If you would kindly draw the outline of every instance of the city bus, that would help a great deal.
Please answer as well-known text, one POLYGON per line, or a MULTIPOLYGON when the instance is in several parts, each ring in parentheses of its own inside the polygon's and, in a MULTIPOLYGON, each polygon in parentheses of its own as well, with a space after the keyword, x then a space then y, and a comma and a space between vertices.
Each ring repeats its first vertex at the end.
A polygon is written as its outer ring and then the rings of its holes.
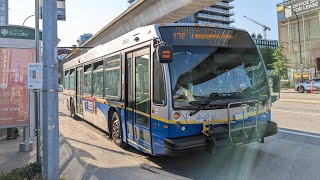
POLYGON ((263 141, 265 137, 276 134, 278 129, 276 123, 271 120, 272 95, 264 62, 259 51, 248 32, 239 29, 214 27, 207 24, 173 24, 159 24, 138 28, 105 44, 93 48, 84 54, 65 63, 63 67, 64 79, 64 101, 72 117, 77 117, 85 120, 106 132, 117 146, 123 147, 129 145, 143 152, 156 156, 169 155, 177 155, 191 151, 205 149, 213 151, 215 147, 226 144, 233 145, 263 141))

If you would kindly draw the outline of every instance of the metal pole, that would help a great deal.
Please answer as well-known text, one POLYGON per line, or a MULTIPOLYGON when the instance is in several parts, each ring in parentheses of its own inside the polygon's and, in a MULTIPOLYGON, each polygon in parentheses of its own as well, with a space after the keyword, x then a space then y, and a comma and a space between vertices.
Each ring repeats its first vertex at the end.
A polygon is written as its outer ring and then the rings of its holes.
POLYGON ((296 13, 293 9, 287 8, 289 9, 294 13, 297 20, 298 26, 298 34, 299 38, 298 36, 299 44, 299 50, 300 56, 301 72, 301 82, 303 82, 303 76, 304 66, 302 60, 302 52, 301 47, 302 49, 301 45, 301 41, 300 30, 300 22, 298 17, 296 13))
POLYGON ((42 172, 45 179, 50 180, 55 180, 59 179, 59 133, 58 110, 58 74, 57 51, 57 0, 43 0, 43 102, 42 106, 43 114, 43 153, 42 172))
POLYGON ((31 15, 29 16, 24 20, 23 25, 24 27, 25 22, 31 17, 35 16, 36 15, 31 15))
MULTIPOLYGON (((40 148, 41 144, 40 121, 40 105, 39 101, 40 99, 40 95, 39 91, 36 91, 35 94, 35 122, 36 130, 35 128, 37 140, 37 163, 41 164, 41 155, 40 157, 41 152, 40 148)), ((39 24, 39 0, 35 0, 35 34, 36 52, 36 63, 39 63, 41 54, 40 51, 40 44, 39 39, 40 41, 39 24)))

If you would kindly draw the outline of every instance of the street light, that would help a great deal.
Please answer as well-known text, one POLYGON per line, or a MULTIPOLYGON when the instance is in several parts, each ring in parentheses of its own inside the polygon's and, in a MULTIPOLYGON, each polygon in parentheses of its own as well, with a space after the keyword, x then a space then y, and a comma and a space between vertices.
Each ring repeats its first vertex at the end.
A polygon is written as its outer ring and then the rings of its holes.
POLYGON ((25 22, 31 17, 36 16, 34 14, 29 16, 24 20, 23 25, 24 27, 25 22))
POLYGON ((291 8, 286 7, 286 9, 287 9, 291 10, 294 14, 297 20, 298 26, 298 32, 299 48, 300 57, 301 71, 301 80, 303 83, 303 74, 304 66, 302 60, 302 56, 301 43, 300 28, 300 24, 299 19, 295 11, 291 8))

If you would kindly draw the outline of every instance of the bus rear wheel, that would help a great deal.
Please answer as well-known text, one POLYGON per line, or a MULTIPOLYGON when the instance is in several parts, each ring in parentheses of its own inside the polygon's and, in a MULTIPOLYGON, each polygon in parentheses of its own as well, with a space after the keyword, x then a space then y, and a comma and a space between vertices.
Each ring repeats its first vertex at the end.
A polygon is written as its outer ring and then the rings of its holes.
POLYGON ((116 145, 120 147, 124 147, 125 145, 124 141, 123 143, 122 134, 120 120, 119 116, 117 112, 114 112, 112 116, 112 139, 116 145))

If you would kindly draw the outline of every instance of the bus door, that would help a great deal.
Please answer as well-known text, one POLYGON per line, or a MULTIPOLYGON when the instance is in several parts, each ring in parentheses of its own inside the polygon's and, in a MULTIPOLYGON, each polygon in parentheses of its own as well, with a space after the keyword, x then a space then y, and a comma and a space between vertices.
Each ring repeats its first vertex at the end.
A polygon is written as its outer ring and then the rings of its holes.
POLYGON ((151 115, 150 106, 150 55, 149 48, 145 48, 145 49, 126 54, 126 81, 127 79, 126 86, 127 86, 126 91, 127 102, 126 103, 127 128, 128 138, 129 142, 132 142, 144 150, 151 152, 151 143, 150 120, 150 113, 151 115))
POLYGON ((83 96, 82 84, 83 78, 83 72, 82 67, 78 67, 80 68, 77 68, 76 75, 76 113, 81 116, 83 117, 83 104, 82 100, 83 96))

